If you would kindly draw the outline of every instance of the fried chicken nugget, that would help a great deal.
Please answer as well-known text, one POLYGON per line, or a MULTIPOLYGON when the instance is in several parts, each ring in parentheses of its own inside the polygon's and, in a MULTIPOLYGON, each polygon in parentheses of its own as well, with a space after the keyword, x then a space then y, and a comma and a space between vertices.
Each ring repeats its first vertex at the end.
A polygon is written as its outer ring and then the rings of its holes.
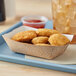
POLYGON ((48 37, 36 37, 32 39, 32 43, 35 44, 44 44, 48 42, 48 37))
POLYGON ((29 41, 37 36, 36 31, 30 30, 28 31, 26 31, 20 32, 16 34, 12 37, 13 40, 23 42, 29 41))
POLYGON ((68 38, 61 34, 54 34, 50 36, 48 40, 51 45, 54 46, 61 46, 66 44, 70 42, 70 40, 68 38))
POLYGON ((38 29, 36 32, 38 36, 47 36, 48 37, 53 34, 58 34, 59 32, 55 30, 49 29, 38 29))

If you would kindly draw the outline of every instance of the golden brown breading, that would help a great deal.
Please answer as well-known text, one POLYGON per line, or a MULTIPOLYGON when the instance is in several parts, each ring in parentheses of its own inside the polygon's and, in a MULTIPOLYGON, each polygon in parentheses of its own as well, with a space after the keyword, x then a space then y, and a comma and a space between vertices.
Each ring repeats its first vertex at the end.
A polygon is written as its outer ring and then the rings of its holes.
POLYGON ((49 29, 38 29, 36 32, 38 36, 47 36, 48 37, 53 34, 58 34, 59 32, 55 30, 49 29))
POLYGON ((16 34, 12 37, 13 40, 23 42, 29 41, 37 36, 36 32, 32 30, 28 30, 30 31, 26 31, 20 32, 16 34))
POLYGON ((54 46, 59 46, 64 45, 70 42, 68 38, 61 34, 54 34, 50 36, 48 40, 51 45, 54 46))
POLYGON ((50 46, 52 45, 46 44, 37 44, 35 45, 44 46, 50 46))
POLYGON ((48 42, 48 37, 36 37, 32 39, 32 43, 35 44, 44 44, 48 42))

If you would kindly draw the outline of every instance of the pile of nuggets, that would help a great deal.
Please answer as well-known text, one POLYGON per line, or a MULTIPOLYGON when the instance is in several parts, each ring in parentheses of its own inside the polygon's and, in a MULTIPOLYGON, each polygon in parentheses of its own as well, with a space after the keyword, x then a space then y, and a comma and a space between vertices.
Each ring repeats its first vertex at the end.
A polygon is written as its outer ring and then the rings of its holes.
POLYGON ((36 45, 47 46, 51 46, 49 45, 54 46, 61 46, 66 44, 70 42, 68 38, 58 32, 58 31, 50 29, 39 29, 35 31, 33 30, 31 30, 20 32, 16 34, 12 37, 13 38, 11 39, 16 41, 28 43, 28 42, 33 44, 36 45))

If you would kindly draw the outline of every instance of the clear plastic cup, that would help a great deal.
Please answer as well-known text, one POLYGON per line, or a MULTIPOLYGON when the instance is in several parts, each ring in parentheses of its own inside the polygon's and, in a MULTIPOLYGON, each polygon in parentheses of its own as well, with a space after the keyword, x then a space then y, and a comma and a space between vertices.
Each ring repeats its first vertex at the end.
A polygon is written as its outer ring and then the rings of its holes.
POLYGON ((42 16, 24 16, 26 17, 22 17, 21 22, 22 20, 23 25, 26 26, 37 28, 44 28, 46 23, 48 20, 46 17, 42 16))
POLYGON ((53 17, 54 29, 55 29, 62 33, 71 33, 71 26, 76 26, 76 0, 52 0, 52 9, 53 17))

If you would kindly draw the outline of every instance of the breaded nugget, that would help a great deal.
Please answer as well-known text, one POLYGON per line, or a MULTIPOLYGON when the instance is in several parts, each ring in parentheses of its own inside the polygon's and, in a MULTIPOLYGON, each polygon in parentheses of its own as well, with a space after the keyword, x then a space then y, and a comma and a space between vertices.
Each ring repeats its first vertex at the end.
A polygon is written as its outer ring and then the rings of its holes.
POLYGON ((58 34, 59 32, 55 30, 49 29, 38 29, 36 32, 38 36, 47 36, 48 37, 53 34, 58 34))
POLYGON ((50 46, 52 45, 46 44, 37 44, 35 45, 44 46, 50 46))
POLYGON ((70 42, 68 38, 61 34, 54 34, 50 36, 48 40, 51 45, 54 46, 59 46, 64 45, 70 42))
POLYGON ((48 37, 36 37, 32 39, 32 43, 35 44, 44 44, 48 42, 48 37))
POLYGON ((27 42, 36 37, 37 35, 35 31, 31 30, 27 31, 20 32, 16 34, 12 37, 13 40, 23 42, 27 42))

